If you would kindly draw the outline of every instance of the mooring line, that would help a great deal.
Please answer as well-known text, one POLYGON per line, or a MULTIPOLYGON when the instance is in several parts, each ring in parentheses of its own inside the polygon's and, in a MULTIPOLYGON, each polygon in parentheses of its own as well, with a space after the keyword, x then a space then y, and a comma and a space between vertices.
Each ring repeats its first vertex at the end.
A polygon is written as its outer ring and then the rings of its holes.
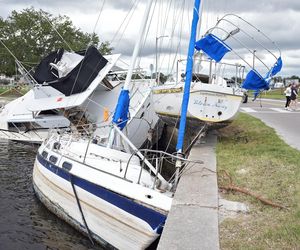
POLYGON ((80 213, 81 213, 82 219, 86 228, 88 235, 89 239, 94 247, 94 245, 95 245, 91 235, 91 232, 89 228, 85 219, 85 217, 83 213, 82 209, 75 187, 73 180, 73 176, 74 175, 70 174, 70 180, 72 187, 76 200, 80 213))

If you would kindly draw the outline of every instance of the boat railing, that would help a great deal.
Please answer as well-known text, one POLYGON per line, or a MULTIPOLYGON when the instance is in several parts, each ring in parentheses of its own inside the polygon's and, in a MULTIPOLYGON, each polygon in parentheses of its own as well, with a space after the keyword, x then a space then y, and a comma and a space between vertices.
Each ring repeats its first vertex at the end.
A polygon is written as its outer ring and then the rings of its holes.
MULTIPOLYGON (((197 53, 194 58, 195 66, 193 81, 200 81, 203 83, 213 84, 217 84, 217 79, 219 78, 223 79, 228 87, 236 87, 236 88, 240 87, 245 75, 245 65, 238 63, 234 63, 219 61, 221 62, 216 62, 209 58, 207 58, 201 53, 197 53)), ((187 59, 181 60, 176 63, 184 63, 187 59)), ((179 65, 177 68, 179 69, 179 65)))
MULTIPOLYGON (((132 153, 126 162, 120 160, 120 169, 124 168, 124 172, 123 176, 113 174, 103 170, 93 168, 88 162, 87 159, 90 154, 96 155, 108 161, 115 161, 103 155, 98 155, 90 150, 91 145, 97 145, 100 147, 106 147, 108 144, 102 144, 95 140, 95 137, 91 135, 87 135, 83 136, 77 132, 68 132, 62 133, 61 131, 53 129, 49 132, 49 136, 44 142, 45 147, 58 153, 62 156, 66 157, 99 171, 124 179, 124 180, 141 184, 142 174, 146 171, 150 173, 153 179, 152 185, 150 188, 154 189, 157 188, 161 190, 173 190, 175 178, 175 164, 176 160, 180 160, 183 164, 180 173, 182 175, 191 163, 196 163, 196 161, 192 161, 180 156, 157 150, 145 149, 137 149, 117 127, 116 132, 123 138, 125 142, 129 141, 128 146, 132 153), (137 159, 137 156, 140 160, 140 168, 138 176, 134 180, 128 176, 130 165, 133 159, 137 159), (81 140, 85 140, 85 147, 80 150, 80 155, 76 155, 76 153, 66 149, 71 145, 71 143, 80 141, 81 140), (169 172, 164 166, 164 163, 168 163, 172 166, 169 172), (122 167, 122 163, 126 163, 126 167, 122 167), (162 176, 168 176, 168 179, 162 176)), ((201 161, 197 161, 197 163, 202 163, 201 161)))
MULTIPOLYGON (((203 161, 199 160, 195 161, 196 160, 190 160, 182 156, 178 156, 177 152, 176 154, 171 154, 167 152, 159 150, 145 149, 138 150, 143 153, 144 157, 141 161, 141 167, 139 175, 137 182, 139 184, 141 180, 142 172, 144 170, 149 171, 145 163, 145 159, 148 159, 153 165, 156 171, 152 174, 154 178, 153 184, 151 188, 154 189, 156 188, 161 189, 165 188, 160 181, 157 174, 163 175, 161 176, 166 176, 166 180, 170 187, 174 187, 176 170, 175 164, 178 159, 182 163, 180 172, 179 177, 183 175, 187 169, 193 165, 193 164, 198 163, 203 164, 203 161), (165 169, 166 164, 172 168, 165 169)), ((130 161, 129 159, 127 166, 124 176, 126 178, 127 171, 130 161)), ((135 151, 132 156, 136 154, 135 151)))
POLYGON ((219 19, 215 26, 211 28, 206 32, 205 36, 210 34, 215 36, 227 45, 238 60, 247 66, 247 70, 254 70, 260 73, 262 76, 267 75, 274 66, 278 61, 281 56, 281 52, 278 46, 267 36, 259 29, 244 19, 237 15, 233 14, 227 14, 219 19))

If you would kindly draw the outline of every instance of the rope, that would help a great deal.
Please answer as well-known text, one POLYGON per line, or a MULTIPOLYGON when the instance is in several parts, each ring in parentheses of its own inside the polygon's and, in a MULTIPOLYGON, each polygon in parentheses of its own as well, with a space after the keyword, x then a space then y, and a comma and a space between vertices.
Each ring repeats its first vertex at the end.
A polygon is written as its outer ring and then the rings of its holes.
POLYGON ((85 219, 85 217, 83 213, 79 198, 78 197, 73 180, 73 176, 74 175, 70 174, 70 180, 72 187, 76 200, 80 213, 86 229, 87 231, 88 237, 94 247, 94 243, 92 237, 91 232, 89 228, 85 219))

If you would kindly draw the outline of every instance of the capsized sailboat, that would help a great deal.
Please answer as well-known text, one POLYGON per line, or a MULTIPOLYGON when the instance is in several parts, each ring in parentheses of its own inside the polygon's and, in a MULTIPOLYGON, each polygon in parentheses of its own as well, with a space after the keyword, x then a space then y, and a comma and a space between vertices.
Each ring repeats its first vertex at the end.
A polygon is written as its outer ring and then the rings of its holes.
POLYGON ((68 127, 72 124, 76 124, 88 121, 91 122, 98 122, 97 118, 99 113, 103 112, 103 106, 108 107, 108 100, 105 94, 112 95, 108 92, 116 92, 121 82, 114 82, 113 85, 106 79, 119 58, 120 54, 102 56, 95 47, 90 46, 87 50, 75 53, 66 51, 60 49, 51 53, 42 60, 31 77, 34 86, 24 95, 8 103, 1 108, 0 115, 0 138, 5 139, 27 142, 40 143, 46 138, 49 129, 56 128, 64 128, 68 127), (99 108, 95 108, 95 102, 99 108))
MULTIPOLYGON (((270 78, 280 71, 281 63, 280 50, 267 36, 254 26, 237 15, 231 14, 227 14, 219 20, 215 26, 209 29, 206 33, 199 41, 196 41, 192 51, 198 52, 192 55, 195 62, 199 60, 200 54, 200 66, 200 71, 193 70, 193 63, 190 70, 194 73, 191 77, 191 83, 189 91, 189 99, 186 117, 187 121, 186 124, 188 129, 193 130, 201 128, 205 124, 211 127, 220 127, 226 125, 234 119, 238 112, 245 89, 252 89, 258 91, 262 89, 267 89, 270 78), (244 56, 247 52, 251 56, 244 56), (244 73, 249 72, 245 78, 244 73), (209 66, 204 66, 207 61, 209 66), (259 41, 262 37, 264 41, 259 41), (269 45, 264 45, 266 41, 269 45), (230 58, 226 60, 226 55, 230 58)), ((174 126, 182 115, 181 108, 184 90, 186 89, 185 79, 188 72, 184 72, 184 78, 176 82, 167 82, 163 85, 155 87, 153 91, 154 104, 156 113, 166 122, 174 126)))

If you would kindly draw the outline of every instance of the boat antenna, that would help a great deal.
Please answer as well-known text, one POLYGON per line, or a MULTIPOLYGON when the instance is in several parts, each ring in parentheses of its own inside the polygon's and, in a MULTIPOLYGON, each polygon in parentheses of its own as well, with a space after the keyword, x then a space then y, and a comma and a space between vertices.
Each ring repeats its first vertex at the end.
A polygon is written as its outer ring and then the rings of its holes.
MULTIPOLYGON (((190 87, 192 79, 193 63, 193 58, 196 39, 197 26, 199 19, 199 14, 200 4, 201 0, 195 0, 194 5, 193 12, 193 16, 191 28, 191 32, 189 44, 187 60, 186 69, 186 75, 181 109, 181 115, 178 134, 177 145, 176 144, 177 155, 181 155, 183 151, 184 136, 185 132, 187 110, 189 101, 190 91, 190 87)), ((176 173, 174 187, 176 187, 178 183, 179 177, 179 172, 182 165, 182 161, 178 160, 176 163, 176 173)))

